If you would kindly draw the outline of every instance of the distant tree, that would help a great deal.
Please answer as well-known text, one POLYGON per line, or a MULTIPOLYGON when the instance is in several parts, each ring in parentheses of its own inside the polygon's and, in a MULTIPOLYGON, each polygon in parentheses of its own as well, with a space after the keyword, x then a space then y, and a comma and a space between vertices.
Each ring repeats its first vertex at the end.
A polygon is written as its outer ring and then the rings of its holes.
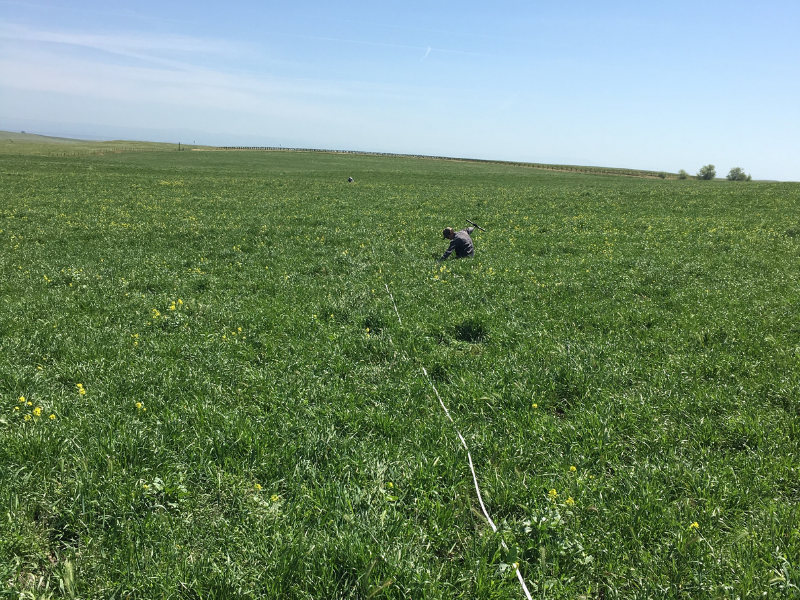
POLYGON ((738 167, 731 168, 731 169, 726 177, 728 181, 751 181, 751 175, 746 174, 742 169, 738 167))
POLYGON ((666 179, 667 175, 667 173, 665 172, 659 172, 658 175, 658 177, 662 179, 666 179))
POLYGON ((712 163, 701 168, 695 177, 699 180, 713 180, 716 175, 715 167, 712 163))
POLYGON ((684 180, 688 178, 688 174, 685 170, 681 169, 678 173, 678 179, 680 180, 684 180))

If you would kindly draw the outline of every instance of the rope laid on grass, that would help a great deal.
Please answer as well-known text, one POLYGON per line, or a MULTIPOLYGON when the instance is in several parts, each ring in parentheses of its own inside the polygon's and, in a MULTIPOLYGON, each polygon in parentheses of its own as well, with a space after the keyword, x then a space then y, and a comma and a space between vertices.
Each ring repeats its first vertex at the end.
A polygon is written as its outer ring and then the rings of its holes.
MULTIPOLYGON (((423 373, 433 389, 436 396, 446 416, 451 423, 467 455, 470 469, 479 502, 484 516, 495 533, 499 530, 491 518, 487 510, 483 501, 476 473, 469 449, 466 442, 441 397, 426 369, 422 366, 423 373)), ((514 566, 516 575, 525 594, 527 600, 533 600, 530 593, 519 569, 519 567, 515 562, 514 566)), ((392 302, 400 324, 402 325, 402 321, 394 300, 387 284, 384 282, 388 294, 392 302)), ((508 547, 503 539, 501 539, 501 544, 504 550, 508 551, 508 547)))
POLYGON ((385 283, 384 285, 389 296, 392 301, 396 314, 401 325, 402 325, 402 321, 395 302, 391 293, 389 290, 388 285, 385 283))

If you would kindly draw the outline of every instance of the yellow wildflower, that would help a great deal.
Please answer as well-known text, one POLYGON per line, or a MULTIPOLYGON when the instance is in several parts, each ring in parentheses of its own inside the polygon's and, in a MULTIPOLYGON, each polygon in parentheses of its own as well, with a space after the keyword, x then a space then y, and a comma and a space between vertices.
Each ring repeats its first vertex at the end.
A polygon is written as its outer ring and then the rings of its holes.
POLYGON ((50 420, 55 420, 56 418, 55 414, 51 414, 49 417, 50 420))
POLYGON ((32 418, 31 415, 27 414, 24 416, 24 420, 27 421, 31 421, 32 418))
POLYGON ((177 301, 178 305, 183 305, 183 301, 181 299, 177 299, 179 300, 177 301))
POLYGON ((548 496, 550 500, 554 501, 558 496, 558 494, 556 490, 554 489, 550 489, 548 493, 548 496))
POLYGON ((176 306, 174 302, 169 306, 169 310, 176 310, 176 306))
POLYGON ((37 417, 41 416, 42 408, 40 407, 35 407, 37 408, 33 409, 33 414, 36 418, 37 417))
POLYGON ((137 409, 142 409, 142 403, 137 401, 135 405, 137 409))
POLYGON ((576 472, 576 470, 577 470, 575 466, 570 466, 569 470, 571 471, 569 472, 576 472))
POLYGON ((274 494, 271 497, 271 501, 273 502, 277 502, 281 499, 280 498, 278 495, 274 494))
POLYGON ((699 529, 699 525, 698 522, 693 522, 689 527, 690 531, 692 529, 699 529))
POLYGON ((157 309, 153 308, 152 311, 152 318, 156 318, 160 316, 160 312, 157 309))
POLYGON ((20 396, 19 398, 19 402, 22 404, 23 404, 27 401, 26 400, 24 396, 20 396))
POLYGON ((254 486, 254 487, 256 491, 260 491, 262 488, 263 487, 259 484, 257 482, 254 486))
POLYGON ((538 404, 537 403, 533 403, 532 407, 535 409, 539 408, 538 407, 538 404))
POLYGON ((568 497, 567 501, 566 499, 566 504, 571 507, 572 506, 576 503, 572 497, 568 497))
POLYGON ((76 384, 76 388, 77 388, 80 395, 85 395, 86 393, 86 392, 82 384, 81 383, 77 383, 79 384, 76 384))
POLYGON ((19 406, 15 406, 14 409, 14 410, 19 411, 19 406))
POLYGON ((146 490, 150 487, 149 486, 148 484, 143 484, 142 488, 146 490))
POLYGON ((388 482, 387 481, 386 486, 388 489, 392 489, 393 488, 393 484, 392 482, 388 482))

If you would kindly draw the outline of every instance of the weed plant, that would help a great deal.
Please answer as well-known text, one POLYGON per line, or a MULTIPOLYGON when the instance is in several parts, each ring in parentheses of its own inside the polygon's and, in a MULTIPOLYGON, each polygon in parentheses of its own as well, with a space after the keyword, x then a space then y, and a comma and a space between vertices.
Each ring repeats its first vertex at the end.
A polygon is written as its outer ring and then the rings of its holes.
POLYGON ((795 184, 731 184, 559 173, 510 166, 377 157, 268 152, 174 152, 62 158, 5 155, 0 164, 0 596, 110 598, 521 598, 515 561, 536 598, 797 598, 800 581, 800 281, 800 188, 795 184), (443 226, 465 226, 468 217, 489 230, 475 233, 476 258, 440 263, 443 226), (496 535, 481 516, 465 455, 421 368, 425 367, 469 444, 496 535))

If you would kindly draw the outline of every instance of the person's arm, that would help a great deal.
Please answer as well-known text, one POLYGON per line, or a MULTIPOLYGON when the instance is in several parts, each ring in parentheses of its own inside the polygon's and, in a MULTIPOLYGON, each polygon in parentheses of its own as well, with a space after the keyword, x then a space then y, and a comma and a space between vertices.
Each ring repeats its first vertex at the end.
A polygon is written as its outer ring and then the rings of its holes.
POLYGON ((455 250, 456 246, 456 241, 457 240, 453 239, 450 244, 448 248, 439 260, 442 261, 446 260, 453 251, 455 250))

